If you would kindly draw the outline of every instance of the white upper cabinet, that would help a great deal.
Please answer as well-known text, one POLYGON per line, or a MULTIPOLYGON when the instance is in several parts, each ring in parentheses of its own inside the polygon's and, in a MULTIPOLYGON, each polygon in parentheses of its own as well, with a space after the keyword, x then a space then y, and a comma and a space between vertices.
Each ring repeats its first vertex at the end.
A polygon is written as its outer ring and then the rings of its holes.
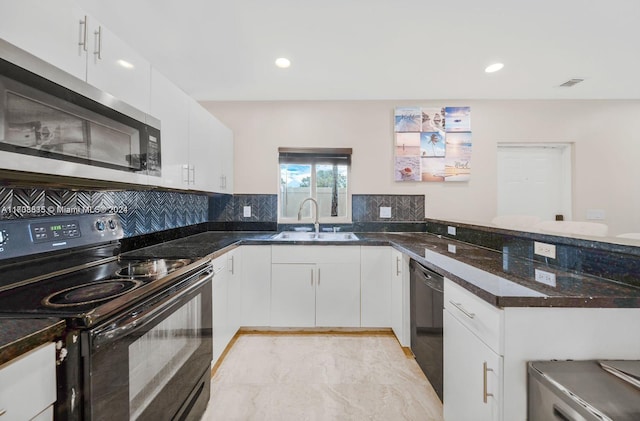
POLYGON ((4 2, 0 16, 0 37, 16 46, 119 99, 145 113, 149 113, 151 65, 124 42, 102 25, 94 18, 72 4, 72 0, 60 0, 53 2, 33 0, 25 0, 17 2, 4 2))
POLYGON ((233 133, 209 112, 194 100, 190 100, 189 111, 189 161, 183 165, 183 169, 186 173, 185 177, 188 181, 188 188, 195 190, 231 194, 233 190, 233 133))
POLYGON ((90 16, 86 16, 89 46, 88 50, 87 75, 86 81, 92 85, 144 112, 149 114, 150 104, 150 89, 151 67, 149 63, 123 41, 90 16))
POLYGON ((152 69, 151 84, 151 105, 150 113, 161 121, 161 150, 162 176, 159 180, 154 177, 150 177, 150 183, 170 188, 188 188, 188 171, 182 167, 189 162, 189 109, 190 97, 155 69, 152 69))
POLYGON ((19 1, 6 1, 2 3, 2 13, 0 13, 0 37, 6 41, 32 54, 82 80, 86 80, 87 55, 84 47, 88 48, 88 33, 84 24, 85 14, 73 5, 71 0, 46 1, 32 0, 23 0, 19 1))

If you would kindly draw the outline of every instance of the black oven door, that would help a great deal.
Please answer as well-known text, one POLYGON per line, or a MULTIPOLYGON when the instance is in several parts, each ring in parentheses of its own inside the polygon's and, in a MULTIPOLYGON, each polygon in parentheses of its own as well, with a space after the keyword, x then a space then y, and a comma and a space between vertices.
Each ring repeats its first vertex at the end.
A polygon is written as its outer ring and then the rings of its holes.
POLYGON ((212 358, 211 326, 212 322, 212 274, 209 266, 204 270, 114 319, 110 320, 91 330, 83 333, 83 341, 86 347, 83 351, 83 388, 84 420, 114 420, 137 419, 146 420, 199 419, 207 405, 210 387, 210 366, 212 358))

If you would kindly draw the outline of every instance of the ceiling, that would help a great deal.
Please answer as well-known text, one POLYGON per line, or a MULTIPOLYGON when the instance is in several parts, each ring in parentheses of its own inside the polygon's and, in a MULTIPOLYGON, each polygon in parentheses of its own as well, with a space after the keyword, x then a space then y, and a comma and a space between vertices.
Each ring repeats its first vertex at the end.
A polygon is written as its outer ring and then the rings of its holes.
POLYGON ((640 99, 640 0, 616 0, 587 2, 583 0, 465 0, 443 1, 415 0, 133 0, 77 0, 78 4, 141 53, 159 70, 197 100, 334 100, 411 99, 640 99), (503 70, 490 74, 484 72, 485 66, 498 61, 506 64, 503 70), (290 69, 279 69, 274 64, 275 59, 284 56, 292 61, 290 69), (570 78, 585 78, 584 82, 570 88, 558 87, 570 78))

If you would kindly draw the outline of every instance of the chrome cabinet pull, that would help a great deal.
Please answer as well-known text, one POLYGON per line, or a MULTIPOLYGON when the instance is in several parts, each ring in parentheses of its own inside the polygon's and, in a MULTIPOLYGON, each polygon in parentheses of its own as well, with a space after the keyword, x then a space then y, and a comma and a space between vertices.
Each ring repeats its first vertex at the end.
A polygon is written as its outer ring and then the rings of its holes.
POLYGON ((79 40, 78 44, 82 51, 87 51, 87 37, 88 33, 87 22, 87 17, 85 14, 84 19, 83 19, 79 21, 79 40))
POLYGON ((182 177, 183 183, 189 184, 190 180, 189 173, 189 165, 187 164, 183 164, 182 167, 182 177))
POLYGON ((488 401, 488 397, 492 397, 495 396, 491 393, 488 393, 488 373, 489 371, 493 372, 494 371, 492 368, 488 368, 486 360, 484 363, 483 361, 483 402, 486 404, 488 401))
POLYGON ((401 272, 400 271, 400 257, 397 256, 396 259, 396 276, 399 276, 401 272))
POLYGON ((314 271, 312 267, 311 272, 311 286, 313 286, 314 282, 314 271))
POLYGON ((231 274, 234 274, 234 256, 231 256, 230 259, 231 267, 230 265, 230 270, 231 274))
POLYGON ((195 170, 195 165, 190 165, 189 167, 189 171, 191 174, 191 179, 190 183, 193 184, 195 184, 195 174, 196 168, 195 170))
POLYGON ((465 309, 463 308, 461 303, 456 303, 451 300, 449 300, 450 305, 451 304, 459 310, 465 315, 471 319, 475 318, 475 313, 472 313, 465 309))
POLYGON ((102 59, 101 55, 102 35, 102 29, 100 25, 98 28, 99 29, 94 32, 96 39, 96 50, 94 51, 94 55, 96 56, 98 60, 102 59))
POLYGON ((3 408, 1 409, 0 410, 0 416, 1 416, 5 415, 7 411, 5 411, 7 410, 3 408))
POLYGON ((320 283, 320 268, 317 269, 318 273, 318 277, 317 284, 319 287, 320 283))

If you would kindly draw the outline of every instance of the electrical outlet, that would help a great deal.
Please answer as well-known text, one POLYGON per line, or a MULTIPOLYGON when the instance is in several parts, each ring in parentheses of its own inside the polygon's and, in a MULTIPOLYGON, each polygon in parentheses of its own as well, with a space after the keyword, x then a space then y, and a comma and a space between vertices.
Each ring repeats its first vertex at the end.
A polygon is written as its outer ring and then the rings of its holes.
POLYGON ((539 269, 535 269, 535 280, 538 282, 555 287, 556 285, 556 275, 553 273, 545 271, 539 269))
POLYGON ((456 234, 456 227, 454 226, 448 226, 447 231, 448 234, 451 235, 455 236, 456 234))
POLYGON ((534 242, 534 253, 538 255, 554 259, 556 258, 556 245, 539 242, 534 242))
POLYGON ((391 218, 391 207, 379 207, 379 217, 382 218, 391 218))
POLYGON ((457 245, 449 244, 448 245, 448 252, 451 253, 456 254, 457 249, 456 246, 457 245))
POLYGON ((588 209, 586 213, 586 219, 589 220, 604 220, 605 218, 605 211, 602 209, 588 209))
POLYGON ((252 215, 251 210, 251 206, 244 206, 243 209, 243 217, 251 217, 252 215))

